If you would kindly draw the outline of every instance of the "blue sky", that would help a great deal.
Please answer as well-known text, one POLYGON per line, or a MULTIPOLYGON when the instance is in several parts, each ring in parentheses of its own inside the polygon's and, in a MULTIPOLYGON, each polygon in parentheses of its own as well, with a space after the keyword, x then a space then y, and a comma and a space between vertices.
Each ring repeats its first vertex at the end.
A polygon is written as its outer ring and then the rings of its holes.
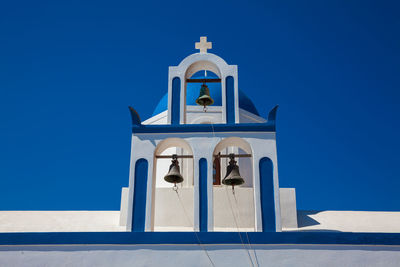
POLYGON ((280 105, 277 128, 280 186, 296 187, 298 209, 377 210, 400 211, 400 205, 400 143, 399 108, 400 90, 400 26, 399 5, 396 1, 100 1, 3 1, 0 5, 0 210, 119 210, 121 187, 128 185, 130 146, 130 119, 127 106, 132 105, 143 118, 148 118, 167 89, 168 66, 176 65, 185 57, 194 52, 194 43, 206 35, 213 44, 212 52, 239 66, 239 86, 252 100, 263 117, 276 104, 280 105))

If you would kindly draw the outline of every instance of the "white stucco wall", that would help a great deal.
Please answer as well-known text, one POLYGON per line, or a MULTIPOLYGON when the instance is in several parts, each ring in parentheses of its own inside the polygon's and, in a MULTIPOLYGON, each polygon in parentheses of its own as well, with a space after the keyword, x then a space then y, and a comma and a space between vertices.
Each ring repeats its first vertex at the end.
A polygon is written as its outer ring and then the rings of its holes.
MULTIPOLYGON (((232 231, 237 232, 239 227, 239 231, 254 231, 254 213, 253 188, 237 187, 235 190, 236 201, 233 197, 231 189, 224 186, 214 186, 213 190, 214 198, 214 231, 232 231)), ((176 192, 169 188, 157 188, 155 199, 155 222, 154 231, 193 231, 193 221, 194 215, 193 198, 193 188, 181 188, 178 190, 179 198, 176 192)))
POLYGON ((179 246, 173 245, 118 245, 112 246, 108 245, 98 246, 85 245, 81 246, 0 246, 0 266, 38 267, 45 266, 94 266, 98 267, 105 266, 160 266, 164 267, 189 266, 198 267, 211 266, 226 266, 231 267, 236 266, 252 266, 248 253, 256 266, 280 266, 295 267, 309 266, 323 267, 337 266, 341 267, 348 266, 379 266, 386 267, 399 266, 400 260, 400 246, 347 246, 317 245, 254 245, 245 250, 242 245, 208 245, 201 247, 197 245, 183 245, 179 246), (206 254, 205 250, 206 250, 212 262, 212 264, 206 254))
POLYGON ((168 188, 156 188, 155 203, 155 210, 154 231, 193 231, 193 219, 194 215, 193 202, 193 187, 189 188, 178 188, 178 194, 172 190, 171 186, 168 188))
POLYGON ((353 232, 377 232, 400 233, 400 212, 385 212, 363 211, 329 211, 298 211, 298 229, 293 230, 310 231, 323 231, 321 230, 330 231, 353 232))
POLYGON ((120 217, 119 222, 121 227, 122 226, 126 227, 126 224, 128 212, 128 208, 129 192, 129 188, 127 187, 123 187, 121 190, 121 194, 120 213, 120 217))
POLYGON ((91 232, 114 231, 124 231, 127 229, 124 226, 120 226, 120 211, 0 211, 0 233, 3 232, 91 232))
POLYGON ((255 231, 254 194, 253 188, 249 187, 235 187, 235 195, 232 194, 232 190, 230 187, 222 186, 213 186, 214 200, 214 231, 234 231, 232 232, 241 231, 255 231))
POLYGON ((297 223, 297 216, 296 201, 295 188, 280 188, 280 202, 281 214, 282 228, 283 230, 292 229, 296 229, 298 224, 297 223))
MULTIPOLYGON (((120 211, 0 211, 0 233, 7 232, 81 232, 126 231, 125 227, 120 225, 120 211)), ((283 229, 287 231, 327 231, 358 232, 395 233, 400 233, 400 212, 382 212, 360 211, 298 211, 298 229, 283 229)), ((235 226, 231 231, 237 231, 235 226)), ((229 206, 225 208, 229 209, 229 206)), ((224 212, 230 212, 229 210, 224 212)))

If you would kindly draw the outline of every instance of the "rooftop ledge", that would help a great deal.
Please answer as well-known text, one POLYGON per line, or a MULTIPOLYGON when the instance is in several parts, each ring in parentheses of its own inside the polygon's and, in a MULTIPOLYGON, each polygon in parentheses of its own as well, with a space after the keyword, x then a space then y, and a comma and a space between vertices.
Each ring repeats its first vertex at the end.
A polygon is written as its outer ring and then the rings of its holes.
POLYGON ((260 132, 276 132, 276 115, 278 106, 276 106, 268 113, 268 119, 266 123, 245 123, 215 124, 176 124, 162 125, 143 125, 140 118, 139 114, 131 107, 129 107, 132 119, 132 133, 171 133, 194 132, 260 132))
POLYGON ((138 126, 136 125, 132 126, 132 133, 174 133, 211 132, 209 133, 218 132, 275 132, 275 124, 270 123, 253 123, 231 124, 191 124, 169 125, 142 125, 138 126))
POLYGON ((322 232, 247 232, 247 236, 244 232, 172 232, 77 232, 70 233, 61 232, 57 233, 0 233, 0 245, 55 245, 104 244, 176 244, 199 244, 199 240, 203 244, 242 244, 241 239, 248 236, 250 244, 298 244, 355 245, 400 245, 400 233, 368 233, 322 232))

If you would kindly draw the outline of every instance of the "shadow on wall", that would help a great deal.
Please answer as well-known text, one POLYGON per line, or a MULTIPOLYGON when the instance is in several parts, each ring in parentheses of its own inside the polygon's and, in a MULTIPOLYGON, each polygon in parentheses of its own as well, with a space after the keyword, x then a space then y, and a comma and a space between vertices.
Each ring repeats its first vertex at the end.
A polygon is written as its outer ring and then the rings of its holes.
POLYGON ((298 210, 297 213, 298 229, 303 231, 312 232, 342 232, 337 230, 321 229, 301 229, 301 228, 309 226, 320 225, 320 223, 311 217, 309 216, 312 215, 317 214, 321 212, 323 212, 323 210, 319 211, 310 211, 298 210))
POLYGON ((297 216, 298 228, 306 227, 308 226, 319 225, 320 223, 308 215, 312 215, 317 214, 322 211, 306 211, 298 210, 297 212, 297 216))

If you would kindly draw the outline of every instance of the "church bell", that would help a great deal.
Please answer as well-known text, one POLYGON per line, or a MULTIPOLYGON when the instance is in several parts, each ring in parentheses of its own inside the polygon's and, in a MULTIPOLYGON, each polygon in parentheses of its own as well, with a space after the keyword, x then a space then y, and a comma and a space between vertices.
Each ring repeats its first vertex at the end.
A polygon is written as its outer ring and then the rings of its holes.
POLYGON ((175 184, 183 182, 184 179, 180 173, 180 169, 179 164, 177 159, 177 155, 173 155, 172 162, 169 169, 169 171, 166 176, 165 174, 164 180, 170 183, 174 183, 175 184))
POLYGON ((241 176, 239 172, 239 166, 235 163, 238 163, 234 160, 234 156, 232 153, 230 156, 230 161, 228 166, 226 175, 222 181, 223 184, 226 185, 231 185, 234 189, 234 186, 238 185, 242 185, 244 183, 244 179, 241 176))
POLYGON ((205 107, 211 105, 215 102, 214 101, 210 96, 210 94, 209 89, 205 83, 203 83, 200 89, 200 94, 198 98, 196 99, 196 103, 199 105, 204 107, 205 110, 207 108, 205 107))

